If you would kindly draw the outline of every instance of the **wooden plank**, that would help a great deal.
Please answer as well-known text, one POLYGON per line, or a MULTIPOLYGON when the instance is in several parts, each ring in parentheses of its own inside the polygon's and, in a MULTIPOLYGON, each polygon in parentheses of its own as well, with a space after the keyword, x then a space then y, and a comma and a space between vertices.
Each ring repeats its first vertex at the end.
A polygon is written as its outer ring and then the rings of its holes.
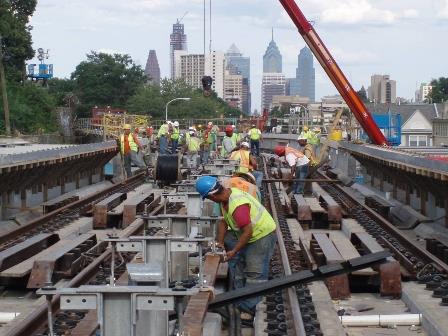
POLYGON ((123 201, 127 198, 126 193, 116 193, 112 195, 94 205, 93 212, 93 225, 94 229, 102 229, 107 228, 107 219, 108 211, 117 206, 123 201))
POLYGON ((343 218, 342 220, 341 229, 348 239, 351 240, 352 234, 355 233, 361 232, 365 232, 365 230, 355 219, 351 219, 343 218))
POLYGON ((64 264, 61 259, 68 253, 77 249, 76 253, 73 253, 74 259, 78 259, 77 255, 92 247, 96 242, 96 234, 83 234, 76 238, 65 242, 63 245, 56 249, 52 249, 49 253, 40 256, 34 260, 33 265, 28 283, 26 288, 41 288, 47 281, 51 281, 57 262, 61 260, 60 264, 64 264))
POLYGON ((128 193, 128 197, 123 203, 123 224, 122 222, 123 229, 129 225, 136 219, 136 215, 138 211, 143 211, 143 204, 146 200, 148 202, 153 200, 157 196, 151 191, 154 189, 152 186, 144 185, 134 191, 135 192, 128 193))
POLYGON ((312 223, 312 211, 310 205, 307 204, 303 196, 304 195, 297 194, 293 194, 294 198, 297 204, 297 219, 299 222, 304 228, 305 229, 309 229, 312 223))
MULTIPOLYGON (((205 316, 207 312, 209 302, 213 296, 212 292, 207 291, 201 292, 191 297, 185 310, 183 317, 183 333, 190 336, 202 336, 202 327, 205 316)), ((214 285, 220 262, 220 256, 216 255, 207 255, 204 264, 204 278, 208 286, 214 286, 214 285)))
POLYGON ((310 208, 313 213, 324 213, 326 212, 324 208, 320 205, 319 201, 314 197, 305 197, 304 200, 305 202, 310 208))
MULTIPOLYGON (((336 232, 330 234, 331 241, 332 241, 336 248, 344 259, 347 260, 353 259, 361 256, 357 250, 352 244, 349 239, 345 237, 342 233, 336 232)), ((351 273, 356 275, 369 276, 378 274, 372 268, 368 268, 351 273)))

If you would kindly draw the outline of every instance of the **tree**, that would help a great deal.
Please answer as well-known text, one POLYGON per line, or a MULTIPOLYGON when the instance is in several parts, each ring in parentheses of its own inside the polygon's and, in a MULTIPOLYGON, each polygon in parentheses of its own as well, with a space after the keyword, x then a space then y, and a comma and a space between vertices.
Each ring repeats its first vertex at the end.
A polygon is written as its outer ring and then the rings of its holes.
POLYGON ((57 106, 62 106, 66 105, 67 99, 74 95, 75 87, 75 83, 72 79, 68 79, 53 78, 48 81, 48 93, 54 97, 57 106))
MULTIPOLYGON (((11 127, 21 132, 30 134, 38 132, 52 132, 57 130, 57 126, 56 117, 54 113, 55 105, 55 99, 50 95, 46 89, 37 86, 27 81, 24 85, 15 85, 11 84, 8 89, 8 94, 10 106, 11 122, 11 127)), ((0 120, 0 128, 3 128, 3 120, 0 120)))
POLYGON ((32 48, 32 43, 31 32, 32 26, 29 25, 29 18, 35 11, 37 0, 0 0, 0 36, 2 37, 5 57, 4 60, 6 76, 9 81, 15 82, 19 82, 23 80, 25 73, 25 61, 34 57, 34 51, 32 48))
POLYGON ((432 89, 430 93, 428 95, 428 101, 429 99, 432 103, 436 103, 447 102, 448 100, 448 77, 441 77, 438 79, 433 79, 431 82, 432 89))
POLYGON ((81 113, 88 113, 93 106, 98 105, 109 105, 115 107, 125 107, 129 98, 134 95, 137 91, 145 82, 146 78, 142 68, 134 63, 129 55, 114 54, 112 55, 93 51, 87 55, 87 60, 80 63, 70 77, 75 83, 75 94, 79 97, 81 104, 78 110, 81 113))

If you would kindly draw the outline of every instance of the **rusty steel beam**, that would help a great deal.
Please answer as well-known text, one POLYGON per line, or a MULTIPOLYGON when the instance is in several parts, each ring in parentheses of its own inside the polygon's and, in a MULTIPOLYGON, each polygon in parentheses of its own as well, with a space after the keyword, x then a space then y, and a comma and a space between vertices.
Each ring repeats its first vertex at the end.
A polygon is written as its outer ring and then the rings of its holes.
MULTIPOLYGON (((209 303, 213 297, 213 294, 209 291, 204 291, 192 296, 189 301, 183 316, 183 334, 191 336, 202 336, 202 332, 203 322, 206 315, 209 303)), ((207 255, 205 260, 203 273, 207 286, 214 286, 215 280, 218 272, 220 261, 220 256, 216 255, 207 255)))

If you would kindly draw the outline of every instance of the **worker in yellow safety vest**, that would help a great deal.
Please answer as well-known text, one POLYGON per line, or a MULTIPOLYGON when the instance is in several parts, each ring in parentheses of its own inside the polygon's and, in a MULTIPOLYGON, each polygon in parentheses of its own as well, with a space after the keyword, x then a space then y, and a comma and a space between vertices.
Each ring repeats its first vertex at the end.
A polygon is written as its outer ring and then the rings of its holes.
POLYGON ((168 145, 169 129, 169 125, 172 122, 168 121, 167 122, 161 125, 158 132, 157 137, 157 139, 159 143, 159 154, 167 154, 168 145))
POLYGON ((141 162, 137 155, 138 151, 144 149, 139 142, 137 137, 135 133, 131 134, 131 125, 126 123, 123 127, 123 133, 120 137, 120 151, 124 162, 124 166, 126 173, 128 179, 132 174, 131 166, 133 162, 137 167, 142 168, 146 168, 145 163, 141 162))
POLYGON ((237 137, 235 134, 231 125, 227 125, 225 129, 225 136, 224 136, 222 141, 221 152, 220 154, 222 158, 227 158, 230 153, 234 150, 237 144, 237 137))
POLYGON ((194 165, 196 167, 199 158, 202 142, 200 138, 196 136, 196 132, 194 130, 190 130, 187 138, 186 139, 186 143, 185 147, 187 154, 187 159, 190 164, 190 165, 194 165))
MULTIPOLYGON (((220 183, 216 177, 208 176, 202 176, 196 182, 196 189, 202 197, 220 204, 222 214, 224 218, 219 224, 217 240, 218 244, 223 245, 228 226, 238 240, 234 246, 227 248, 226 257, 227 261, 233 259, 238 253, 241 254, 240 265, 244 271, 245 283, 248 286, 268 280, 268 275, 269 263, 273 253, 276 241, 276 223, 264 206, 255 198, 249 194, 236 188, 226 188, 220 183)), ((255 312, 256 304, 261 301, 260 297, 242 300, 238 305, 241 311, 252 316, 255 312)))
POLYGON ((232 152, 230 156, 230 160, 234 160, 239 162, 239 166, 237 170, 235 171, 245 173, 250 172, 257 168, 257 162, 249 150, 249 146, 250 146, 248 142, 242 142, 239 149, 232 152))
POLYGON ((252 126, 248 133, 248 135, 250 139, 250 145, 251 153, 254 155, 259 156, 259 151, 260 143, 262 140, 262 135, 261 131, 257 128, 255 124, 252 124, 252 126))
POLYGON ((179 122, 177 121, 176 120, 173 124, 172 132, 170 136, 171 142, 171 148, 172 154, 174 154, 176 153, 180 135, 179 128, 179 122))

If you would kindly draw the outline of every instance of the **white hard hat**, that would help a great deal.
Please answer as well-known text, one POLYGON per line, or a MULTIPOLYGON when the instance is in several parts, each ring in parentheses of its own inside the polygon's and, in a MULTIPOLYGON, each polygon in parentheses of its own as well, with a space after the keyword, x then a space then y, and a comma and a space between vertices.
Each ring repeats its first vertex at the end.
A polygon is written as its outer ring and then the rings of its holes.
POLYGON ((298 140, 298 141, 301 140, 307 140, 307 138, 303 135, 299 135, 298 140))
POLYGON ((175 127, 178 127, 179 126, 179 122, 177 121, 175 121, 174 124, 175 127))
POLYGON ((232 125, 232 128, 236 128, 236 126, 234 125, 232 125))
POLYGON ((194 127, 190 126, 189 129, 189 131, 193 131, 196 129, 194 127))
POLYGON ((172 122, 171 121, 167 121, 167 124, 172 124, 172 122))
POLYGON ((247 142, 241 142, 241 146, 243 146, 249 148, 250 148, 250 144, 247 142))
POLYGON ((213 125, 213 122, 209 121, 211 122, 208 122, 209 127, 210 126, 213 125))
POLYGON ((189 133, 190 135, 194 135, 195 133, 195 131, 194 130, 190 130, 189 133))

